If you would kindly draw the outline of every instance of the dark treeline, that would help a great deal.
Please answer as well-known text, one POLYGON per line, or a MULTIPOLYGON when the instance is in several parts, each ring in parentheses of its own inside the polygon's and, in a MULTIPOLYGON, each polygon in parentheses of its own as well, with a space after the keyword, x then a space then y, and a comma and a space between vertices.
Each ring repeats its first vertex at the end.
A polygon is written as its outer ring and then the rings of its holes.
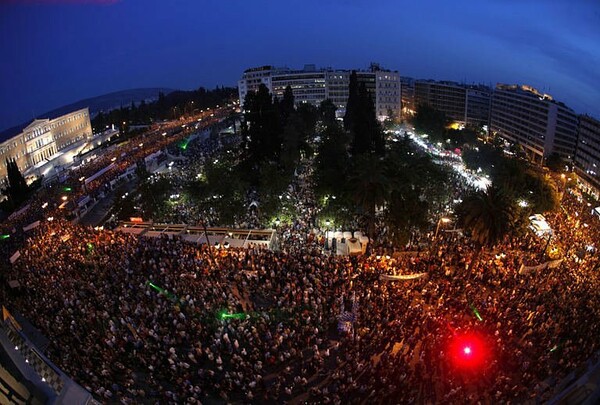
POLYGON ((99 132, 113 124, 122 130, 131 125, 143 125, 150 124, 158 120, 169 119, 176 119, 183 116, 190 115, 201 110, 234 100, 237 95, 237 88, 217 87, 211 91, 202 87, 193 91, 175 91, 167 94, 159 93, 158 100, 150 103, 142 101, 138 104, 133 103, 107 112, 100 112, 92 121, 93 132, 99 132))

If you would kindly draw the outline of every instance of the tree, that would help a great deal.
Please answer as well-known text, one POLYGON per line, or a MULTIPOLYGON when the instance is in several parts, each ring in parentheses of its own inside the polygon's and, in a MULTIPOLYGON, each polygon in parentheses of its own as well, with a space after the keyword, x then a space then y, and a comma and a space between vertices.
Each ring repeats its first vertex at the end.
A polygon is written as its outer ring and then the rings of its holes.
POLYGON ((294 168, 300 157, 300 143, 303 137, 301 131, 302 125, 303 123, 299 116, 295 114, 289 118, 288 122, 283 131, 283 142, 280 161, 285 171, 293 171, 294 168))
POLYGON ((397 114, 390 108, 388 108, 387 112, 387 116, 384 122, 384 125, 385 129, 392 129, 398 122, 397 118, 397 114))
POLYGON ((479 264, 479 258, 484 247, 491 247, 502 239, 514 230, 515 224, 519 223, 518 219, 517 208, 513 200, 503 192, 501 188, 491 185, 486 191, 477 191, 469 194, 457 208, 456 212, 458 217, 459 225, 471 234, 471 238, 478 247, 476 255, 472 260, 470 269, 471 273, 479 264))
POLYGON ((334 103, 330 99, 326 99, 321 102, 318 109, 318 118, 323 128, 327 127, 333 124, 337 125, 336 114, 337 109, 334 103))
POLYGON ((376 117, 374 103, 364 83, 358 85, 355 71, 350 76, 349 94, 344 121, 344 127, 350 134, 351 154, 358 155, 374 152, 382 156, 384 152, 384 141, 383 132, 380 124, 376 117))
POLYGON ((27 197, 29 189, 25 180, 19 169, 15 159, 6 160, 8 183, 8 194, 11 200, 15 207, 21 204, 27 197))
POLYGON ((490 186, 487 190, 474 192, 466 196, 462 203, 458 206, 456 211, 459 219, 460 226, 471 234, 471 239, 481 247, 491 247, 512 231, 512 227, 517 217, 517 210, 514 202, 501 188, 494 186, 490 186))
POLYGON ((337 122, 332 121, 321 134, 321 141, 318 147, 314 173, 316 194, 320 197, 327 195, 336 195, 341 196, 344 191, 344 182, 340 180, 346 178, 348 170, 349 162, 347 150, 349 140, 346 132, 340 126, 337 122))
POLYGON ((427 229, 429 225, 429 219, 431 211, 438 212, 448 203, 448 175, 446 171, 432 161, 431 157, 423 153, 415 147, 406 135, 397 142, 392 143, 385 161, 386 174, 390 182, 390 193, 385 212, 386 222, 390 238, 400 245, 405 244, 413 232, 427 229))
POLYGON ((356 71, 352 71, 349 78, 349 93, 346 105, 346 110, 344 118, 343 117, 344 128, 346 131, 350 131, 354 128, 354 124, 356 117, 357 111, 359 107, 359 93, 358 80, 357 76, 356 71))
POLYGON ((285 89, 280 105, 281 122, 281 126, 285 128, 285 127, 290 116, 295 112, 294 97, 290 84, 285 89))
POLYGON ((364 154, 355 159, 355 166, 348 180, 348 186, 352 200, 356 203, 360 213, 365 218, 367 225, 367 233, 371 239, 374 234, 374 228, 376 216, 376 207, 384 205, 388 197, 389 187, 389 180, 385 174, 384 161, 378 156, 374 154, 364 154))
POLYGON ((244 125, 242 129, 243 140, 246 151, 245 157, 247 169, 252 170, 256 169, 264 160, 275 160, 279 155, 281 147, 279 111, 270 94, 267 87, 262 83, 257 92, 249 92, 246 97, 245 104, 244 125))
POLYGON ((445 129, 448 121, 444 113, 435 109, 427 104, 419 104, 415 115, 413 118, 413 124, 417 133, 428 134, 433 142, 444 141, 445 129))
POLYGON ((566 164, 562 157, 558 154, 559 153, 553 152, 546 160, 546 166, 551 170, 555 172, 561 172, 565 170, 565 166, 566 164))
POLYGON ((319 117, 319 112, 317 108, 311 104, 300 104, 295 113, 296 117, 297 127, 298 127, 300 136, 298 146, 300 151, 304 152, 305 156, 313 152, 309 141, 313 139, 315 135, 317 122, 319 117))

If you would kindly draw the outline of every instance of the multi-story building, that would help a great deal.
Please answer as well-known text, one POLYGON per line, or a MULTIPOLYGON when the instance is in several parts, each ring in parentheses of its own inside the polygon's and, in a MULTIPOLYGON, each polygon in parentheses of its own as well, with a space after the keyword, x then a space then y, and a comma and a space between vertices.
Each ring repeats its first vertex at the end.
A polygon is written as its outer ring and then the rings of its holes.
POLYGON ((575 159, 575 171, 584 188, 596 195, 600 192, 600 121, 587 115, 579 115, 578 138, 575 159))
POLYGON ((402 119, 407 119, 415 115, 416 110, 415 103, 415 79, 408 77, 400 77, 401 85, 401 91, 402 119))
POLYGON ((323 100, 327 98, 326 70, 317 70, 314 65, 306 65, 303 70, 280 70, 272 75, 271 80, 271 86, 269 89, 275 97, 282 99, 286 87, 290 85, 294 98, 296 104, 300 104, 307 103, 317 105, 323 100))
POLYGON ((331 100, 337 108, 339 113, 345 110, 346 103, 349 96, 349 79, 351 72, 349 71, 328 71, 326 74, 327 99, 331 100))
MULTIPOLYGON (((348 96, 350 70, 336 70, 329 68, 318 69, 313 65, 305 65, 303 70, 292 70, 288 68, 275 68, 271 66, 260 67, 246 70, 238 83, 240 100, 243 106, 244 99, 249 91, 256 91, 260 84, 264 84, 275 97, 282 98, 286 87, 290 86, 294 95, 296 104, 309 103, 316 106, 326 99, 330 99, 338 109, 338 115, 344 114, 348 96)), ((390 111, 398 118, 401 112, 401 88, 399 76, 397 72, 382 69, 376 64, 371 64, 370 69, 365 71, 356 71, 359 84, 364 84, 373 99, 377 116, 381 120, 385 119, 390 111)))
POLYGON ((64 152, 83 144, 92 137, 92 131, 88 109, 86 108, 52 119, 37 119, 32 122, 18 134, 0 144, 0 179, 5 184, 7 174, 6 161, 14 159, 23 174, 35 177, 45 173, 39 173, 39 169, 51 161, 62 156, 64 152))
POLYGON ((487 125, 489 121, 490 110, 491 90, 489 87, 482 85, 465 85, 453 82, 444 81, 422 80, 418 80, 414 82, 414 103, 417 107, 420 104, 426 104, 437 110, 442 111, 450 119, 458 123, 469 126, 478 126, 487 125))
POLYGON ((488 86, 467 86, 466 90, 465 113, 465 125, 474 127, 489 126, 491 107, 491 99, 492 91, 488 86))
POLYGON ((441 82, 430 80, 416 80, 414 95, 415 105, 425 104, 439 111, 443 112, 446 116, 454 121, 464 123, 465 116, 466 96, 466 88, 457 83, 451 82, 441 82))
POLYGON ((545 158, 555 152, 568 162, 572 161, 574 157, 577 138, 577 117, 573 110, 561 103, 555 101, 547 94, 542 94, 532 87, 512 85, 498 84, 492 96, 491 132, 511 142, 516 143, 522 146, 530 160, 542 164, 545 158))
POLYGON ((246 96, 250 91, 256 92, 261 84, 265 84, 271 92, 271 73, 276 70, 273 66, 266 65, 261 67, 251 68, 244 71, 242 79, 238 81, 238 88, 240 103, 242 107, 246 96))
POLYGON ((392 117, 398 119, 401 115, 401 86, 400 79, 397 72, 393 72, 381 70, 375 70, 375 84, 376 84, 374 101, 376 113, 378 118, 383 119, 386 117, 390 118, 392 117))

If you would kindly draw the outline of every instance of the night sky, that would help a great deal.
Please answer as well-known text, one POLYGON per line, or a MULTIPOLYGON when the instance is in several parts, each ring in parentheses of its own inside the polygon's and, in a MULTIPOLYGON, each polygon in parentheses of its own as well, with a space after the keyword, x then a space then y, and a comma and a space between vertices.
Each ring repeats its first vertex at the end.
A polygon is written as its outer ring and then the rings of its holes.
POLYGON ((0 130, 18 124, 46 111, 85 98, 125 89, 144 87, 161 87, 187 89, 220 85, 235 86, 244 68, 268 64, 301 68, 308 63, 339 68, 365 68, 373 61, 411 77, 496 85, 497 82, 530 84, 564 102, 578 112, 600 117, 600 0, 477 0, 412 0, 303 0, 299 1, 241 0, 0 0, 0 130))

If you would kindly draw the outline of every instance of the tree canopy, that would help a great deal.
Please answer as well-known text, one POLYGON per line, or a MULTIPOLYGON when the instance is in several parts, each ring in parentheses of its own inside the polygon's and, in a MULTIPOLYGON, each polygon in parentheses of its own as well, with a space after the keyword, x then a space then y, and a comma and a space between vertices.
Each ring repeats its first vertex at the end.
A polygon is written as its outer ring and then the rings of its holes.
POLYGON ((383 132, 380 124, 376 117, 374 101, 363 83, 358 83, 356 72, 354 71, 350 74, 349 89, 349 95, 346 107, 346 113, 344 117, 344 128, 350 133, 350 150, 353 155, 359 155, 374 152, 381 156, 383 155, 385 146, 383 132))

